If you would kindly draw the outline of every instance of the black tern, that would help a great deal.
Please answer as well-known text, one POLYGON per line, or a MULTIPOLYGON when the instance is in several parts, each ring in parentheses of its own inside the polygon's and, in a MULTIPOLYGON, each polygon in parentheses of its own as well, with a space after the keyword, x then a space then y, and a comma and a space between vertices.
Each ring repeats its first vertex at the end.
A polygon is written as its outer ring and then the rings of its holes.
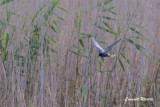
POLYGON ((99 56, 102 57, 114 57, 116 55, 112 55, 108 53, 112 50, 113 46, 117 44, 121 39, 120 39, 116 41, 110 45, 104 50, 103 49, 95 40, 92 36, 92 41, 96 47, 99 51, 99 56))

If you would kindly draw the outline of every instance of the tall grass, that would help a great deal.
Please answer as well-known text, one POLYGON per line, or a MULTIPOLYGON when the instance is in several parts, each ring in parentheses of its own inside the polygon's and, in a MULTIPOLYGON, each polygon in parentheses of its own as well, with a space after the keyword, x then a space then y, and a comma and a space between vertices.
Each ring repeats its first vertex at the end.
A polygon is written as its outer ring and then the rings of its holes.
POLYGON ((159 48, 159 24, 158 22, 159 16, 150 16, 150 14, 155 15, 156 8, 149 10, 148 7, 159 2, 157 1, 152 2, 140 1, 121 1, 103 0, 99 1, 95 0, 82 1, 66 0, 53 0, 27 1, 21 0, 20 2, 12 0, 4 0, 0 2, 1 6, 0 17, 0 70, 0 99, 1 97, 0 106, 5 107, 42 107, 46 106, 51 107, 113 107, 154 106, 156 107, 160 105, 159 101, 160 97, 159 90, 160 85, 159 76, 160 65, 159 48), (91 37, 94 37, 103 48, 120 38, 122 38, 121 42, 113 50, 110 54, 116 54, 116 58, 102 58, 98 57, 98 53, 91 42, 91 37), (154 101, 125 101, 126 97, 131 98, 138 98, 142 97, 149 98, 153 98, 154 101), (157 24, 152 23, 153 19, 157 21, 157 24), (142 9, 146 7, 146 11, 142 9), (152 30, 150 26, 154 27, 152 30))

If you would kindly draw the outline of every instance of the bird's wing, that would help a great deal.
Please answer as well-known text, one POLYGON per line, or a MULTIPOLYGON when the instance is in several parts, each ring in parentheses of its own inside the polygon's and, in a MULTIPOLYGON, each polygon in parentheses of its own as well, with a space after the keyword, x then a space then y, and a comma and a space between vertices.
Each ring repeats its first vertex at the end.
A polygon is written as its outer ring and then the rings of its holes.
POLYGON ((92 41, 96 47, 100 52, 101 53, 105 52, 104 51, 102 47, 93 39, 95 38, 92 38, 92 41))
POLYGON ((107 53, 112 50, 113 46, 117 44, 121 39, 120 39, 116 41, 106 48, 104 52, 107 53))

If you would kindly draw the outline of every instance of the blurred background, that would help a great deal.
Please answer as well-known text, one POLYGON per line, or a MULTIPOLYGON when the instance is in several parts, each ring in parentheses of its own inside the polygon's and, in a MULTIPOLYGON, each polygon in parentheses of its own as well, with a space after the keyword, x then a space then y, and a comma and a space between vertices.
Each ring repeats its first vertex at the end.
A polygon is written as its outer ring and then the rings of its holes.
POLYGON ((160 106, 160 77, 160 38, 159 34, 160 14, 159 8, 160 4, 160 0, 0 0, 0 100, 0 107, 140 107, 156 107, 160 106), (94 37, 97 42, 104 48, 111 44, 118 39, 122 38, 121 42, 115 46, 111 53, 117 56, 113 58, 102 58, 98 57, 98 52, 91 41, 91 37, 94 37), (125 101, 126 97, 131 98, 138 98, 142 97, 147 98, 153 98, 153 101, 125 101))

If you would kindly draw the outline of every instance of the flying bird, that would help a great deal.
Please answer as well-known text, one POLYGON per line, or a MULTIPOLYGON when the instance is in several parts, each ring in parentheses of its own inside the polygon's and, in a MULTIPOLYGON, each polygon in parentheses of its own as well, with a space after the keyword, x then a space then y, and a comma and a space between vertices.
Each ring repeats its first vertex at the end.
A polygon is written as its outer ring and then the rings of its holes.
POLYGON ((108 53, 112 50, 113 46, 117 44, 121 39, 120 39, 116 41, 110 45, 104 50, 97 42, 98 41, 94 41, 96 40, 92 37, 92 41, 96 47, 99 51, 99 56, 102 57, 114 57, 116 55, 112 55, 108 53))

